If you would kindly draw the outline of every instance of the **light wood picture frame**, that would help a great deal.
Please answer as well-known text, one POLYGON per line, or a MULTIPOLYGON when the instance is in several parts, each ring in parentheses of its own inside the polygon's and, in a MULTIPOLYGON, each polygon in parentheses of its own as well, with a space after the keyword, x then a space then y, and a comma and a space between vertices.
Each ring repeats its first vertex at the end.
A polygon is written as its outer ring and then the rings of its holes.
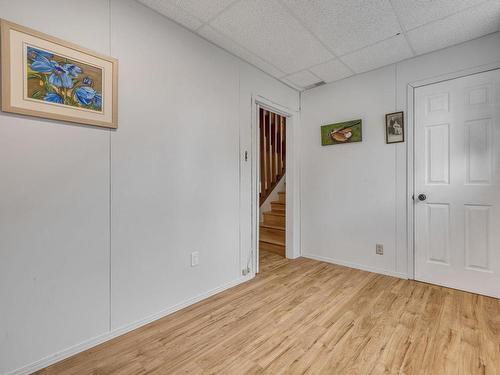
POLYGON ((385 125, 386 129, 386 143, 389 144, 397 143, 401 143, 405 141, 405 131, 404 116, 404 112, 403 111, 391 113, 385 115, 386 123, 385 125))
POLYGON ((1 37, 1 111, 108 128, 118 128, 118 60, 23 26, 1 19, 0 21, 1 37))

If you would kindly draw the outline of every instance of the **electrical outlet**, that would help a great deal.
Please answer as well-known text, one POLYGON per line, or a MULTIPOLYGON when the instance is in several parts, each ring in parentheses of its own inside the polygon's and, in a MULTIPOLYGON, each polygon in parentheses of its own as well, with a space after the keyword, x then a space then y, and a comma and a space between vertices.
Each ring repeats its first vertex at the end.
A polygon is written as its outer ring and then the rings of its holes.
POLYGON ((191 253, 191 267, 193 267, 198 266, 199 262, 199 252, 197 251, 191 253))
POLYGON ((383 255, 384 253, 383 245, 381 244, 376 244, 376 254, 379 255, 383 255))

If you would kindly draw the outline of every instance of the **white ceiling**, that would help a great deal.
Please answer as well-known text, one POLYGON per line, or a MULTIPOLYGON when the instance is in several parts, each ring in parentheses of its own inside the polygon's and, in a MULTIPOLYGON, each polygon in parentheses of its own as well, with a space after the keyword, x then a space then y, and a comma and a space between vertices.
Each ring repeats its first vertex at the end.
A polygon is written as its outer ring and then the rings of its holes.
POLYGON ((254 65, 271 75, 298 89, 305 89, 322 81, 331 82, 425 53, 469 40, 500 30, 500 0, 137 0, 145 5, 188 28, 208 40, 254 65))

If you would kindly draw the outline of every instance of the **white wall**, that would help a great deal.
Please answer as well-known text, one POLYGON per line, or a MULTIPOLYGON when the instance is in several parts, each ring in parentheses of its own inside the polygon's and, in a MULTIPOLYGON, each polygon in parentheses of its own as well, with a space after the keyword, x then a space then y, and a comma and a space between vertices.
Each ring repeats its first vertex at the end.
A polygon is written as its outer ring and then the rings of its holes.
POLYGON ((408 273, 406 215, 407 192, 406 173, 406 144, 385 145, 385 113, 401 110, 407 112, 407 85, 413 82, 469 69, 475 67, 500 62, 500 32, 485 37, 360 75, 304 92, 302 96, 301 127, 301 166, 302 254, 306 256, 398 276, 406 277, 408 273), (320 141, 320 125, 358 118, 363 118, 363 143, 322 147, 320 141), (383 256, 375 255, 375 243, 383 243, 385 252, 383 256))
POLYGON ((27 372, 87 347, 241 280, 241 267, 250 249, 240 237, 240 228, 247 229, 245 209, 249 209, 250 169, 239 158, 246 146, 250 150, 251 97, 259 95, 298 111, 298 93, 139 4, 129 0, 91 0, 85 3, 49 0, 40 8, 39 2, 0 0, 0 13, 2 17, 118 58, 120 62, 119 102, 119 129, 115 131, 0 113, 0 373, 27 372), (200 266, 190 268, 190 252, 200 251, 200 266), (243 183, 240 193, 240 173, 243 183))

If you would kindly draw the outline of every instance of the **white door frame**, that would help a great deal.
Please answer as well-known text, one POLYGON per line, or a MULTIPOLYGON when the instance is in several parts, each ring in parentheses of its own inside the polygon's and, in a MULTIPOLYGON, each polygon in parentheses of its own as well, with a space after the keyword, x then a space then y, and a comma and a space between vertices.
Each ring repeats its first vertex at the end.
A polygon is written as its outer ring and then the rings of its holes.
POLYGON ((413 197, 416 192, 414 183, 415 179, 414 172, 414 151, 415 111, 415 104, 414 95, 417 88, 446 81, 495 70, 500 69, 500 61, 491 64, 480 66, 443 75, 423 80, 412 82, 407 85, 407 178, 407 228, 408 270, 408 279, 415 280, 415 214, 413 197))
POLYGON ((259 124, 259 112, 260 107, 286 117, 286 172, 285 176, 287 201, 286 202, 286 258, 295 258, 300 256, 299 239, 300 229, 298 231, 300 214, 299 210, 300 206, 299 201, 299 183, 297 155, 293 142, 295 138, 297 119, 298 114, 292 110, 276 103, 259 95, 252 95, 252 129, 251 133, 252 139, 252 175, 251 179, 252 183, 252 208, 251 212, 252 218, 252 234, 251 238, 253 251, 253 269, 255 273, 259 273, 259 225, 260 221, 259 186, 260 173, 259 124))

